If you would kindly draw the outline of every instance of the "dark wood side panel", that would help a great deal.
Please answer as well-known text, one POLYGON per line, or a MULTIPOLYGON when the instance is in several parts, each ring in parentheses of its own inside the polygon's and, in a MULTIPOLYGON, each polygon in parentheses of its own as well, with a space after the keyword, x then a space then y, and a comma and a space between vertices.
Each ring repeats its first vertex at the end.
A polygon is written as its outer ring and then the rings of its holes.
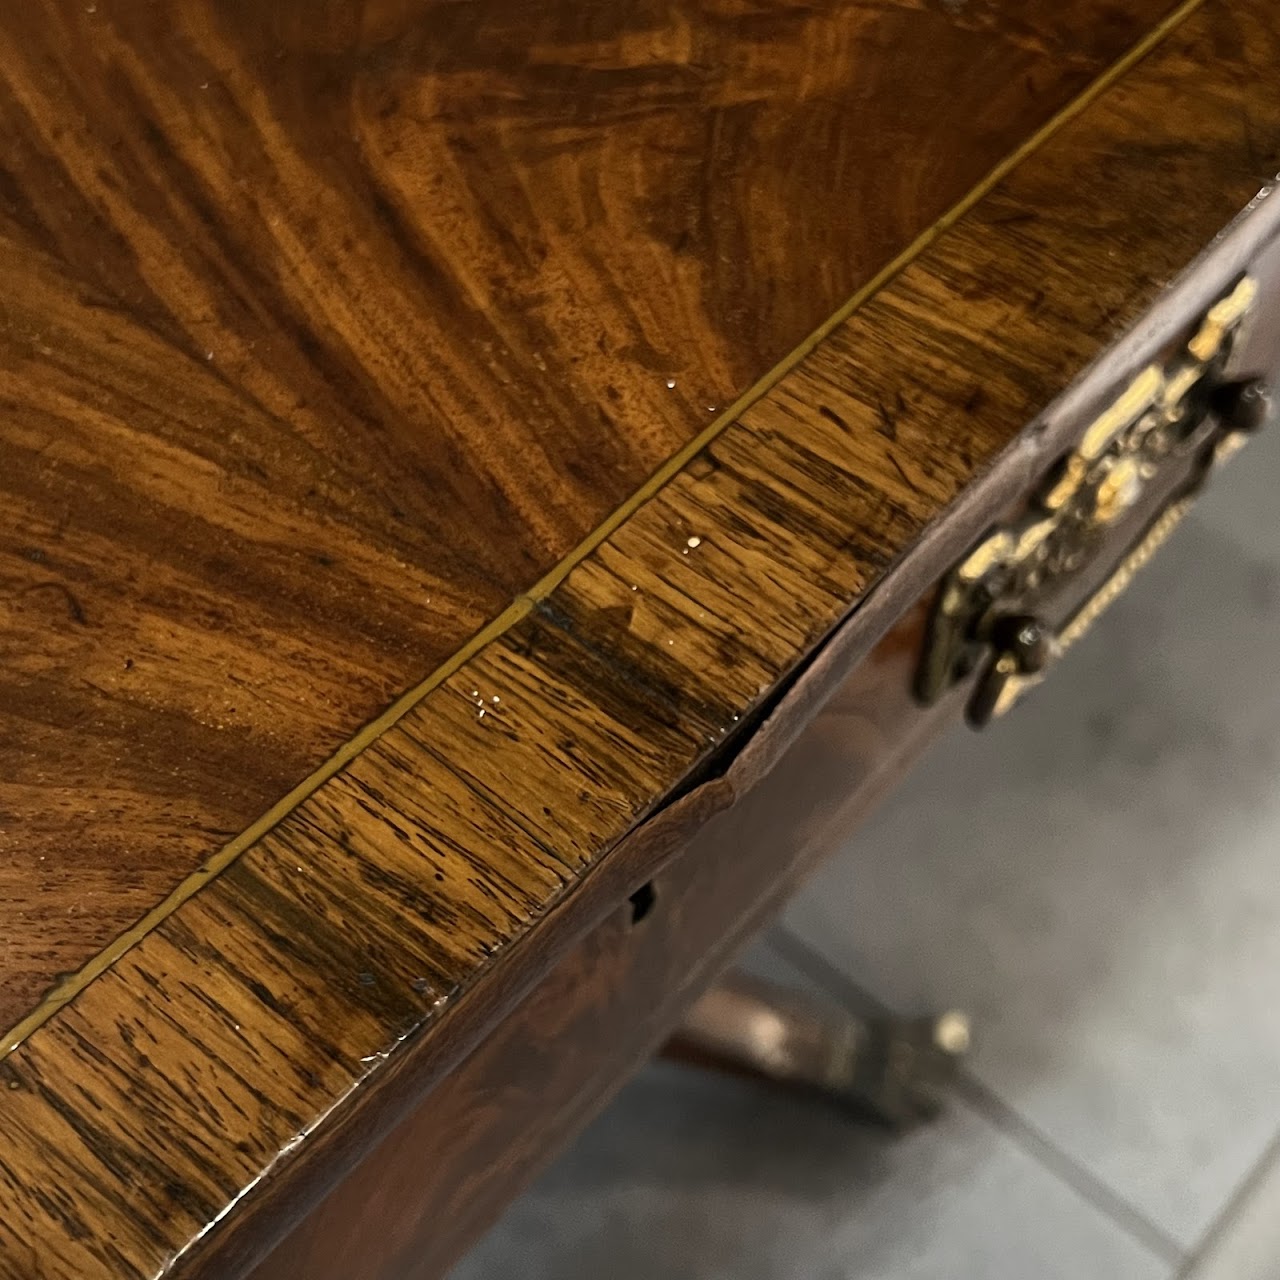
MULTIPOLYGON (((649 883, 657 893, 638 927, 630 903, 622 900, 608 920, 579 942, 480 1047, 421 1102, 253 1273, 253 1280, 427 1280, 440 1274, 602 1104, 711 980, 748 927, 770 911, 815 861, 845 844, 868 809, 940 727, 954 724, 970 689, 958 687, 939 705, 926 709, 910 694, 924 640, 927 601, 909 612, 832 694, 832 673, 842 670, 839 638, 769 717, 768 734, 805 719, 805 706, 822 708, 757 784, 735 780, 733 806, 711 818, 649 883)), ((1106 548, 1058 602, 1059 618, 1070 616, 1112 573, 1117 563, 1198 469, 1190 456, 1163 470, 1159 483, 1111 533, 1106 548)), ((1235 355, 1236 371, 1280 373, 1280 306, 1271 306, 1251 322, 1235 355)), ((1255 260, 1253 271, 1268 292, 1280 291, 1280 241, 1278 237, 1255 260)), ((1025 494, 1010 505, 993 491, 986 512, 1022 513, 1025 494)), ((613 856, 625 863, 629 840, 613 856)))
MULTIPOLYGON (((1280 40, 1264 0, 1208 0, 1195 17, 900 275, 638 511, 529 615, 485 648, 0 1063, 0 1275, 66 1277, 226 1274, 255 1256, 415 1099, 458 1062, 645 865, 624 837, 730 740, 782 678, 854 607, 848 632, 865 651, 981 528, 1001 494, 1011 499, 1132 370, 1177 334, 1276 229, 1280 207, 1266 201, 1217 248, 1211 263, 1161 299, 1162 289, 1251 195, 1280 137, 1280 108, 1266 79, 1280 40), (1134 209, 1126 257, 1098 252, 1096 227, 1125 204, 1134 209), (1053 398, 1159 297, 1152 318, 1065 397, 1053 398)), ((698 814, 732 799, 735 783, 724 779, 694 793, 698 814)))
POLYGON ((631 1070, 638 1066, 800 874, 839 844, 939 726, 955 718, 955 701, 924 711, 908 694, 922 635, 923 610, 915 610, 848 679, 772 772, 733 808, 713 818, 653 880, 655 905, 638 925, 627 900, 569 953, 475 1053, 457 1068, 253 1274, 253 1280, 429 1280, 442 1274, 524 1183, 589 1119, 631 1070))
POLYGON ((189 0, 158 7, 146 0, 23 0, 0 12, 0 912, 0 1031, 18 1021, 59 973, 77 968, 303 780, 358 730, 498 615, 642 482, 1159 18, 1170 0, 1036 0, 1019 8, 841 0, 825 5, 686 0, 619 5, 429 0, 189 0))

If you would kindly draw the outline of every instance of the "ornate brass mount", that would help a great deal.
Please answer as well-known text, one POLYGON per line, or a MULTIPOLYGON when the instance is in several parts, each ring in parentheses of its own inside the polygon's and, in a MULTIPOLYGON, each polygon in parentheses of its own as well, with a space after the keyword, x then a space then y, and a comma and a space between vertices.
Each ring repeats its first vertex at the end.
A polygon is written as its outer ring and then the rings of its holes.
POLYGON ((1259 292, 1255 280, 1245 277, 1209 311, 1192 339, 1171 363, 1146 367, 1089 427, 1078 446, 1053 466, 1023 517, 994 529, 944 578, 936 598, 917 679, 917 694, 928 704, 980 667, 967 715, 978 726, 1010 709, 1122 590, 1177 524, 1206 471, 1267 420, 1268 392, 1259 380, 1230 381, 1225 373, 1236 337, 1259 292), (1163 469, 1191 455, 1195 458, 1190 480, 1177 499, 1157 517, 1108 580, 1057 630, 1044 620, 1046 606, 1088 568, 1113 530, 1157 481, 1163 469))

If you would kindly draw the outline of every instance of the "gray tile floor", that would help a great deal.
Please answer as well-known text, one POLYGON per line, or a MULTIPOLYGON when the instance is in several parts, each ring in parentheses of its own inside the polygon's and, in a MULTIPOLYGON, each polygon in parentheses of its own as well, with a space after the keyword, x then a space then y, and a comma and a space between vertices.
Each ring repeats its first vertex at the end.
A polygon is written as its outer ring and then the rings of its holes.
POLYGON ((983 736, 959 730, 940 744, 895 798, 803 892, 755 952, 755 963, 795 971, 796 980, 854 1005, 868 997, 906 1013, 959 1004, 974 1014, 979 1038, 969 1069, 942 1121, 897 1140, 843 1124, 820 1107, 660 1065, 647 1069, 456 1270, 454 1280, 666 1280, 1111 1280, 1273 1280, 1280 1275, 1280 517, 1280 428, 1233 462, 1174 541, 1026 706, 983 736))

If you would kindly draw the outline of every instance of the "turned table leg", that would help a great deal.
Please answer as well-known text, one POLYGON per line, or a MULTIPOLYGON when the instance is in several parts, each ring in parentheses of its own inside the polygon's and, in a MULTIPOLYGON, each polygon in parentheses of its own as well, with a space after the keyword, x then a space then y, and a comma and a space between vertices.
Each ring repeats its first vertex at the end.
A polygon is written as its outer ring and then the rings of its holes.
POLYGON ((762 1079, 780 1085, 819 1093, 894 1127, 905 1126, 937 1113, 940 1094, 971 1042, 967 1016, 954 1011, 926 1019, 861 1018, 823 1007, 787 989, 735 972, 702 996, 662 1051, 664 1057, 708 1068, 762 1079))

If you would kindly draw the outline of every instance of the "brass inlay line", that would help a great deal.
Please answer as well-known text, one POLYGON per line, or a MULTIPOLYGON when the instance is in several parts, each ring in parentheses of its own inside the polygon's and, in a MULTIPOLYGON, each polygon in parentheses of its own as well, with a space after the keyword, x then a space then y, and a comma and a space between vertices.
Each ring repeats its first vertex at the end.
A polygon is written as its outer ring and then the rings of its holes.
POLYGON ((216 852, 124 933, 49 991, 39 1004, 0 1039, 1 1060, 244 852, 489 643, 529 614, 535 603, 549 595, 569 573, 687 465, 701 451, 816 348, 828 335, 906 268, 1018 166, 1146 56, 1206 1, 1184 0, 1132 48, 998 164, 982 180, 852 295, 842 306, 666 462, 653 475, 576 546, 561 561, 418 684, 405 693, 246 829, 216 852))

